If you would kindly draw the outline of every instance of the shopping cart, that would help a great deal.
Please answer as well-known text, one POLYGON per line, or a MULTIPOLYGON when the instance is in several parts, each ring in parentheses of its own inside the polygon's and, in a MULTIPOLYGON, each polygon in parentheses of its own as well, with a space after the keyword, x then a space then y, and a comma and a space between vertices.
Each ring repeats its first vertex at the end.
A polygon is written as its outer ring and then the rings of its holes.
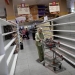
POLYGON ((61 68, 62 63, 60 61, 64 60, 63 59, 63 56, 58 54, 56 50, 56 47, 59 46, 60 48, 60 42, 56 42, 54 41, 50 38, 51 39, 46 39, 46 40, 42 42, 42 46, 44 51, 44 59, 43 65, 45 66, 46 62, 47 64, 46 60, 47 59, 47 61, 51 62, 49 64, 49 66, 53 68, 54 71, 60 70, 61 68), (51 52, 52 50, 52 59, 49 55, 49 52, 51 52), (48 52, 45 52, 46 49, 50 49, 49 50, 48 52), (45 58, 46 58, 46 59, 45 59, 45 58))

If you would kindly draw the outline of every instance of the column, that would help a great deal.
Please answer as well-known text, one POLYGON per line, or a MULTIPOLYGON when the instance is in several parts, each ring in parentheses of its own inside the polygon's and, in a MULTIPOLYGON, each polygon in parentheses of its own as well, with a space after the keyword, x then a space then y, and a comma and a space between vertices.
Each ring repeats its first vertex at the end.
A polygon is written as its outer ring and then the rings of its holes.
POLYGON ((11 20, 15 19, 15 13, 13 5, 13 0, 9 0, 9 3, 6 2, 6 0, 5 1, 5 3, 7 16, 7 20, 11 20))
POLYGON ((60 14, 60 16, 68 14, 67 4, 67 0, 59 0, 60 10, 59 16, 60 14))

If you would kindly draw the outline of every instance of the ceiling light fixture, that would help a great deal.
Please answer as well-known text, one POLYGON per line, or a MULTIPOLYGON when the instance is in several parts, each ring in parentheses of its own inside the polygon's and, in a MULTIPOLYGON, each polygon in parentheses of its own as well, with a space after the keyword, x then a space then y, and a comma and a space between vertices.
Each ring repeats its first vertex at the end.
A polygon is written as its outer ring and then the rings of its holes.
POLYGON ((21 0, 24 1, 26 0, 21 0))

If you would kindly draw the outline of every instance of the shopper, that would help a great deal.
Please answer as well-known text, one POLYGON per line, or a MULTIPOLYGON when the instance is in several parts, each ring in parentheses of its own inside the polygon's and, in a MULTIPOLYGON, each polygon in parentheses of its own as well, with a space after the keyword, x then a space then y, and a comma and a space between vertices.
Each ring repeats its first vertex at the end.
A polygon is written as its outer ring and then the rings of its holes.
POLYGON ((26 27, 25 34, 27 39, 29 39, 29 32, 27 28, 26 27))
POLYGON ((25 37, 25 29, 22 30, 23 40, 25 37))
POLYGON ((44 59, 44 54, 42 42, 44 38, 44 36, 42 32, 42 28, 38 28, 38 30, 35 36, 36 44, 38 50, 39 60, 41 63, 44 59))
POLYGON ((35 25, 32 30, 32 34, 33 40, 35 40, 35 36, 37 29, 36 25, 35 25))

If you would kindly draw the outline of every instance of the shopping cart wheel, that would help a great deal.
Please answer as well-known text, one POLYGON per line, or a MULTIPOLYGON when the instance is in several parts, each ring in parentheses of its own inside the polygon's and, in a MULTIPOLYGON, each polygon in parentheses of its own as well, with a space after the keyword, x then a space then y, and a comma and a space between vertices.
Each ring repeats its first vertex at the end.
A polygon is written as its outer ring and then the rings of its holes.
POLYGON ((43 66, 45 66, 45 62, 43 62, 43 66))
POLYGON ((53 70, 56 71, 56 67, 53 67, 53 70))
POLYGON ((59 69, 61 69, 61 65, 59 65, 59 69))

